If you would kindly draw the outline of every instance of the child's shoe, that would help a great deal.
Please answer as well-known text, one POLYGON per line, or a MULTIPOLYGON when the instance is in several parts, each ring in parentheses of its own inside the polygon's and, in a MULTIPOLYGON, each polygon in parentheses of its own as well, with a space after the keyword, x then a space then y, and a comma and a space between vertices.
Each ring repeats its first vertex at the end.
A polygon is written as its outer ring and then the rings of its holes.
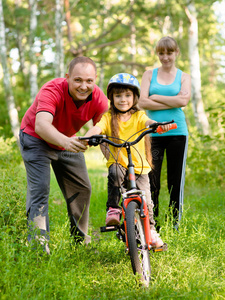
POLYGON ((120 223, 120 209, 116 208, 109 207, 109 208, 106 215, 106 223, 107 227, 109 225, 119 225, 120 223))
POLYGON ((164 244, 162 240, 159 235, 159 233, 157 233, 155 229, 151 229, 152 246, 155 249, 159 248, 163 248, 162 247, 164 244))

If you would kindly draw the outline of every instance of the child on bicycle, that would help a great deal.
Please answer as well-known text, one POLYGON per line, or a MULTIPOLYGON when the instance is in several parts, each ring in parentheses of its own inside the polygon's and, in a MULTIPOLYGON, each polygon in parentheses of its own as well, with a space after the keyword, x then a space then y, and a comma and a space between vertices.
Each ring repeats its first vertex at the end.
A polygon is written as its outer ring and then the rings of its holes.
MULTIPOLYGON (((132 141, 136 139, 139 134, 137 132, 149 125, 155 122, 147 117, 144 111, 140 111, 137 105, 140 94, 140 86, 138 80, 132 75, 125 73, 120 73, 113 76, 110 80, 107 87, 107 96, 110 101, 110 109, 93 128, 88 131, 85 136, 90 136, 96 134, 106 134, 107 136, 132 141)), ((109 145, 109 152, 103 153, 107 159, 108 175, 108 193, 106 221, 106 225, 120 225, 121 208, 119 204, 121 196, 121 189, 126 191, 126 179, 128 159, 125 148, 119 149, 109 145), (115 163, 115 156, 117 159, 117 163, 115 163)), ((145 139, 141 139, 132 150, 132 158, 135 166, 136 184, 138 189, 146 191, 146 200, 149 213, 152 241, 155 248, 162 247, 164 243, 155 229, 155 222, 153 216, 153 203, 151 199, 150 186, 148 175, 151 168, 151 158, 146 156, 150 153, 150 137, 145 135, 145 139)), ((165 125, 161 127, 165 131, 169 130, 170 125, 165 125)), ((118 144, 118 139, 111 139, 118 144)))

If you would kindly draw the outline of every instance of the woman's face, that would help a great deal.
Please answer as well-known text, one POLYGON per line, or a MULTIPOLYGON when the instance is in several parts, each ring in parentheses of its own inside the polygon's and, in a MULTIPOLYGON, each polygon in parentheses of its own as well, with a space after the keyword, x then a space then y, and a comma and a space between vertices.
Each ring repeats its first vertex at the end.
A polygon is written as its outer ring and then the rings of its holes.
POLYGON ((157 54, 162 65, 163 66, 167 67, 171 67, 171 66, 175 65, 175 61, 178 54, 178 52, 176 51, 163 50, 165 51, 161 51, 157 52, 157 54))

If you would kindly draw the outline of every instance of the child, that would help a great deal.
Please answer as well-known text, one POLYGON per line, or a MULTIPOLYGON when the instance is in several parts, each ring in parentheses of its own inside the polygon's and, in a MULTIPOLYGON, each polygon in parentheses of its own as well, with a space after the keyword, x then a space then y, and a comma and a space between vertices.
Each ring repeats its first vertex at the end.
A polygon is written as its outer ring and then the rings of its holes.
MULTIPOLYGON (((140 86, 138 80, 132 75, 125 73, 120 73, 113 76, 108 83, 107 92, 107 96, 110 101, 110 108, 109 112, 105 113, 100 121, 91 129, 87 132, 85 136, 90 136, 96 134, 104 134, 125 140, 132 136, 129 141, 135 140, 139 134, 134 134, 138 131, 155 122, 148 118, 144 111, 140 111, 137 106, 140 93, 140 86)), ((107 206, 106 225, 116 225, 120 224, 121 207, 119 205, 121 194, 120 187, 126 188, 126 177, 128 160, 125 148, 120 149, 109 145, 109 149, 114 154, 109 153, 105 154, 107 159, 108 175, 108 200, 106 206, 107 206), (116 165, 114 157, 118 157, 118 160, 116 165)), ((145 191, 149 213, 151 232, 153 244, 155 248, 163 247, 163 242, 155 229, 155 222, 153 218, 153 203, 151 199, 148 174, 151 169, 146 157, 146 153, 150 153, 150 143, 145 142, 150 139, 148 135, 146 140, 144 138, 135 145, 136 150, 131 148, 133 162, 135 166, 136 182, 138 189, 145 191), (149 144, 149 149, 145 149, 147 144, 149 144)), ((167 125, 162 127, 165 132, 169 129, 170 125, 167 125)), ((114 139, 115 143, 119 143, 119 140, 114 139)))

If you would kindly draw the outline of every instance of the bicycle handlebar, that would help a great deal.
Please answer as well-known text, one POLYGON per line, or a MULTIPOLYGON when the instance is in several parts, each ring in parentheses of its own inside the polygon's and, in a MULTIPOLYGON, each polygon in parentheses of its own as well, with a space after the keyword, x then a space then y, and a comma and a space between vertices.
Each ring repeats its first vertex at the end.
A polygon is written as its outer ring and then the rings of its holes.
MULTIPOLYGON (((174 124, 171 124, 171 126, 169 130, 176 129, 177 128, 177 124, 176 123, 172 123, 174 124)), ((156 131, 158 133, 159 133, 163 132, 163 128, 162 130, 161 126, 159 126, 156 131)))
POLYGON ((168 124, 172 124, 170 129, 169 130, 178 128, 177 127, 177 124, 176 124, 173 119, 172 121, 166 122, 156 122, 146 127, 146 128, 150 128, 140 134, 135 140, 130 142, 126 141, 120 144, 114 142, 110 140, 109 140, 107 135, 93 135, 89 137, 79 137, 80 140, 86 140, 90 146, 97 146, 105 142, 113 146, 118 148, 121 147, 127 147, 127 145, 132 146, 139 142, 145 135, 151 133, 162 132, 163 130, 160 126, 166 125, 168 124))

